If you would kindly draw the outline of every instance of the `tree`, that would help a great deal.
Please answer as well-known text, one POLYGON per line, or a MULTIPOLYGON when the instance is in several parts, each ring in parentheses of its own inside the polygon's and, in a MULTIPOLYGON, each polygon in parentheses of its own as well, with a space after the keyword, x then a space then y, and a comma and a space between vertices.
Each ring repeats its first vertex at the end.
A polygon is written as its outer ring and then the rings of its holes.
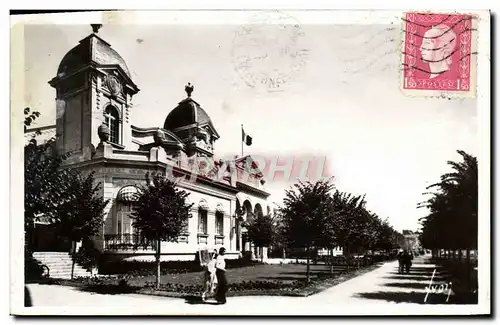
POLYGON ((285 192, 285 196, 281 210, 284 234, 289 245, 292 247, 305 249, 307 261, 306 282, 310 282, 310 253, 312 248, 321 246, 324 242, 324 230, 325 220, 332 208, 330 193, 334 186, 328 180, 313 183, 309 182, 306 183, 300 182, 285 192))
POLYGON ((339 246, 343 247, 343 251, 348 260, 348 272, 349 270, 349 264, 350 256, 354 248, 358 246, 360 240, 359 237, 360 233, 365 225, 363 224, 361 216, 365 203, 364 196, 353 196, 352 194, 343 192, 336 190, 332 196, 335 216, 331 222, 335 225, 336 241, 339 246))
POLYGON ((425 248, 440 249, 464 249, 468 250, 477 248, 477 231, 478 219, 477 215, 478 205, 478 172, 477 159, 463 151, 458 151, 464 161, 460 162, 448 161, 448 164, 452 167, 453 172, 442 175, 440 182, 430 185, 427 189, 437 189, 433 192, 428 192, 423 194, 430 195, 428 199, 417 206, 420 208, 426 208, 430 211, 427 216, 421 219, 422 226, 421 241, 425 248), (449 231, 450 225, 453 225, 453 231, 449 231))
POLYGON ((462 162, 448 161, 453 171, 441 176, 440 182, 430 185, 427 190, 433 189, 434 192, 423 193, 430 196, 427 200, 419 204, 418 208, 426 208, 430 211, 426 217, 421 218, 422 230, 420 237, 420 241, 425 248, 433 249, 433 256, 436 250, 445 249, 454 253, 457 249, 466 250, 467 260, 467 271, 470 272, 470 249, 477 249, 478 238, 477 234, 478 226, 478 167, 477 158, 458 149, 458 154, 462 157, 462 162))
POLYGON ((332 276, 334 275, 333 254, 333 249, 338 246, 337 233, 337 227, 336 223, 337 219, 337 211, 334 210, 333 198, 330 202, 331 207, 327 214, 326 214, 324 219, 322 237, 320 246, 321 246, 327 249, 331 260, 330 267, 330 275, 332 276))
POLYGON ((160 273, 161 241, 173 242, 177 242, 179 237, 187 228, 190 215, 190 210, 193 204, 187 204, 186 199, 189 195, 187 192, 177 189, 176 184, 172 181, 160 174, 155 174, 151 180, 146 174, 146 185, 140 187, 135 209, 132 215, 134 220, 133 225, 147 240, 156 242, 157 283, 157 288, 160 288, 160 273))
POLYGON ((402 238, 398 238, 401 236, 389 223, 387 219, 383 221, 379 219, 377 235, 376 241, 373 247, 373 249, 379 250, 383 250, 387 252, 393 249, 398 248, 402 244, 401 242, 402 238))
MULTIPOLYGON (((82 241, 88 242, 91 238, 99 233, 104 222, 105 208, 110 200, 104 200, 100 193, 100 183, 95 185, 94 174, 93 172, 86 176, 84 176, 79 172, 72 170, 62 170, 61 172, 63 183, 59 184, 61 190, 63 190, 62 199, 54 211, 56 217, 55 224, 58 233, 70 239, 73 245, 73 249, 72 254, 75 254, 76 243, 82 241)), ((71 276, 73 277, 74 265, 74 258, 71 276)))
MULTIPOLYGON (((56 221, 55 211, 62 199, 64 192, 61 188, 60 184, 64 183, 64 173, 60 169, 64 161, 71 153, 59 154, 54 150, 55 138, 50 139, 44 143, 40 144, 34 138, 40 133, 36 131, 31 140, 24 148, 25 184, 24 192, 25 212, 25 244, 28 250, 31 250, 31 241, 34 222, 38 221, 43 216, 47 221, 52 222, 56 221)), ((25 108, 24 113, 25 117, 24 126, 25 133, 32 123, 40 114, 37 112, 30 112, 30 108, 25 108)))
MULTIPOLYGON (((247 234, 249 239, 259 248, 268 247, 273 243, 275 236, 276 231, 273 218, 271 216, 258 213, 252 218, 248 224, 247 229, 247 234)), ((263 254, 261 254, 261 260, 263 260, 263 254)))

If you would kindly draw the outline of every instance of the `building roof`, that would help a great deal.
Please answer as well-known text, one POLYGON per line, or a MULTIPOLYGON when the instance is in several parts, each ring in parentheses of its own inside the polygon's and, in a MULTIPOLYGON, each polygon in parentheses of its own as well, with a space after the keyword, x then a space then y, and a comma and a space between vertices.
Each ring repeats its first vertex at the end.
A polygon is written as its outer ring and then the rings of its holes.
POLYGON ((102 39, 94 33, 81 40, 79 44, 70 50, 63 58, 58 67, 57 76, 61 78, 71 74, 87 66, 93 62, 99 65, 118 65, 129 78, 131 77, 130 72, 124 60, 111 46, 111 45, 102 39))
POLYGON ((199 126, 206 124, 210 126, 218 138, 218 134, 209 116, 203 108, 195 101, 189 97, 180 102, 177 107, 172 110, 168 115, 165 120, 163 129, 172 131, 184 127, 196 124, 199 126))

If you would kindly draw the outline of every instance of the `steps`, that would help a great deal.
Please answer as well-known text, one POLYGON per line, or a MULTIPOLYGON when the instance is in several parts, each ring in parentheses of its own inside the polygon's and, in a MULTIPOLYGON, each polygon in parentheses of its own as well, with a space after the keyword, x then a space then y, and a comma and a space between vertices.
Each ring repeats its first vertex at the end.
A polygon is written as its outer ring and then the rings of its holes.
MULTIPOLYGON (((71 279, 71 273, 73 262, 70 254, 65 252, 34 252, 33 257, 49 268, 49 276, 52 278, 71 279)), ((91 273, 86 270, 77 264, 74 264, 74 277, 82 277, 91 276, 91 273)))

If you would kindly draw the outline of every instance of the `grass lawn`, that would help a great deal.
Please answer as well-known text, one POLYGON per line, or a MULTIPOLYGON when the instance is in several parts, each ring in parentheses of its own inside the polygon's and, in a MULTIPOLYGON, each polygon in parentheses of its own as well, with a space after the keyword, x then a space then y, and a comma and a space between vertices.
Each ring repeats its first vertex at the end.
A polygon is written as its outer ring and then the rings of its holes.
MULTIPOLYGON (((228 296, 255 295, 269 296, 273 295, 306 296, 322 291, 342 282, 380 267, 383 263, 377 263, 372 265, 351 270, 348 274, 345 266, 334 266, 333 276, 330 275, 330 266, 322 265, 310 265, 311 282, 306 283, 306 265, 296 264, 268 265, 264 264, 227 269, 227 273, 229 284, 228 296)), ((81 278, 73 280, 55 280, 43 281, 49 284, 56 284, 80 287, 80 290, 106 294, 137 293, 152 295, 187 298, 200 295, 202 288, 203 271, 182 273, 162 274, 160 291, 155 288, 156 278, 153 274, 144 276, 132 275, 114 277, 92 278, 81 278)))
MULTIPOLYGON (((295 264, 269 265, 259 265, 244 267, 230 269, 226 270, 229 283, 236 283, 246 281, 277 281, 287 283, 291 283, 298 280, 306 280, 306 265, 295 264)), ((161 283, 167 283, 187 285, 198 285, 202 283, 203 276, 203 272, 194 272, 175 274, 163 274, 161 277, 161 283)), ((330 275, 330 267, 323 265, 311 265, 311 279, 317 278, 320 275, 330 275)), ((148 282, 156 282, 156 276, 149 275, 149 276, 130 278, 128 281, 130 285, 139 286, 143 286, 148 282)), ((345 267, 339 266, 334 268, 334 274, 339 274, 345 271, 345 267)))

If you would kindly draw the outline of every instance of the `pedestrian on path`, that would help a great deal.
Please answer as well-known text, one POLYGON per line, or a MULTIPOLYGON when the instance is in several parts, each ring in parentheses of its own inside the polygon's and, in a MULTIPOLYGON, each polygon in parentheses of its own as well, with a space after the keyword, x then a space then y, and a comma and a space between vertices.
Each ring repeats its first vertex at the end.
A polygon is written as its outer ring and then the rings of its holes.
POLYGON ((404 251, 402 250, 400 250, 397 255, 398 259, 398 266, 399 264, 398 271, 399 273, 403 273, 403 269, 404 251))
POLYGON ((226 295, 228 287, 228 283, 226 273, 226 265, 224 256, 226 251, 224 247, 221 247, 218 255, 216 261, 216 276, 218 285, 217 286, 216 299, 219 304, 226 304, 226 295))
POLYGON ((204 286, 204 290, 202 294, 202 300, 205 301, 207 296, 208 295, 212 295, 214 294, 214 290, 217 282, 216 275, 216 268, 217 250, 214 250, 213 254, 211 259, 205 267, 204 277, 204 281, 203 286, 204 286))

